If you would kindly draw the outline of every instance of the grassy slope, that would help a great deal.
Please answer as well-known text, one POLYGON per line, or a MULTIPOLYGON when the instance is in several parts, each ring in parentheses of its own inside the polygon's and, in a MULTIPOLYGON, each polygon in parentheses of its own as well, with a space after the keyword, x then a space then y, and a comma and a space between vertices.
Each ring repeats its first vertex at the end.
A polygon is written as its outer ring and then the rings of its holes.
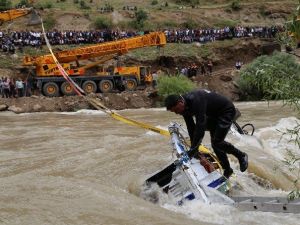
MULTIPOLYGON (((152 0, 141 1, 139 0, 126 0, 128 1, 114 0, 107 1, 99 0, 93 0, 91 4, 89 0, 85 0, 87 6, 90 6, 90 9, 84 10, 80 9, 80 4, 73 4, 74 0, 65 0, 65 2, 58 2, 55 0, 35 0, 34 7, 39 8, 41 6, 45 7, 50 4, 52 9, 65 12, 80 13, 84 15, 92 21, 99 16, 114 20, 114 15, 110 14, 100 14, 97 8, 105 7, 105 2, 107 2, 118 12, 122 15, 123 22, 133 20, 128 15, 128 11, 123 10, 123 6, 137 6, 138 9, 142 9, 148 13, 148 21, 147 28, 162 28, 168 26, 180 27, 185 22, 193 22, 197 23, 201 26, 223 26, 227 24, 270 24, 276 20, 265 17, 265 11, 276 12, 295 8, 298 0, 286 0, 282 1, 278 0, 268 1, 264 0, 260 1, 256 0, 241 0, 241 11, 233 11, 231 7, 232 0, 199 0, 200 4, 193 8, 188 5, 176 4, 174 0, 168 1, 162 0, 158 0, 158 4, 152 5, 152 0), (168 7, 164 6, 165 2, 168 2, 168 7), (254 16, 251 14, 257 14, 254 16)), ((121 21, 114 26, 124 26, 121 21)), ((11 1, 15 4, 19 2, 18 0, 11 1)))
MULTIPOLYGON (((271 12, 290 12, 291 14, 298 0, 276 1, 255 1, 253 0, 241 1, 242 6, 242 10, 235 12, 226 12, 229 6, 232 1, 220 0, 200 0, 200 4, 195 8, 187 7, 179 10, 180 5, 173 3, 176 1, 169 1, 169 7, 163 7, 160 5, 166 1, 159 0, 157 5, 151 5, 152 0, 143 1, 135 0, 122 1, 120 0, 110 0, 109 2, 118 12, 123 13, 123 6, 127 5, 136 6, 147 11, 149 16, 149 21, 153 23, 165 23, 169 21, 179 24, 191 18, 197 22, 201 20, 198 25, 207 24, 212 26, 218 23, 235 20, 239 21, 250 13, 253 18, 257 18, 257 21, 251 20, 248 24, 272 24, 274 19, 266 17, 265 18, 260 15, 259 8, 265 6, 264 10, 268 10, 271 12), (255 6, 252 11, 249 11, 250 7, 255 6), (257 14, 251 13, 256 10, 257 14)), ((57 19, 59 14, 72 13, 89 14, 89 18, 92 24, 93 19, 99 16, 106 16, 110 18, 111 14, 100 14, 96 9, 105 5, 104 1, 99 0, 95 0, 90 4, 90 0, 86 0, 87 5, 91 6, 91 10, 79 10, 79 5, 73 3, 73 0, 67 0, 63 2, 56 3, 56 0, 37 0, 34 4, 35 7, 44 6, 51 2, 52 8, 41 13, 44 18, 51 14, 57 19)), ((196 45, 176 44, 169 44, 159 53, 169 56, 181 56, 190 57, 188 56, 201 57, 212 56, 214 48, 218 48, 218 45, 224 47, 224 45, 232 46, 236 43, 233 41, 211 43, 200 47, 196 45)), ((147 59, 152 60, 158 55, 157 48, 143 48, 129 53, 129 56, 135 58, 143 60, 147 59)), ((15 67, 21 64, 23 54, 18 53, 18 59, 11 57, 1 57, 0 62, 0 67, 5 68, 15 67)), ((23 53, 33 55, 39 55, 48 54, 46 49, 40 50, 29 48, 25 48, 23 53)), ((17 22, 9 26, 13 30, 18 29, 17 22)), ((73 46, 59 46, 60 49, 69 49, 73 46)), ((41 30, 39 26, 31 29, 41 30)), ((18 0, 13 0, 14 4, 18 3, 18 0)), ((25 25, 21 23, 21 30, 25 25)), ((76 29, 76 27, 70 27, 70 29, 76 29)), ((242 22, 247 25, 247 22, 242 22)), ((63 20, 59 22, 65 22, 63 20)))
MULTIPOLYGON (((157 47, 148 47, 131 51, 127 55, 131 58, 141 61, 148 60, 152 60, 156 59, 159 55, 181 57, 189 57, 204 58, 208 57, 210 58, 214 56, 214 49, 216 49, 235 46, 239 40, 229 40, 225 41, 208 43, 204 45, 192 44, 186 44, 168 43, 165 47, 158 50, 157 47)), ((21 66, 21 62, 24 55, 36 55, 34 56, 49 54, 48 49, 44 46, 42 50, 30 47, 26 47, 23 49, 24 53, 17 52, 17 60, 14 56, 5 54, 0 57, 0 68, 8 68, 17 67, 21 66)), ((74 45, 72 46, 59 46, 60 50, 76 48, 78 46, 74 45)), ((58 51, 56 46, 52 46, 54 51, 58 51)))

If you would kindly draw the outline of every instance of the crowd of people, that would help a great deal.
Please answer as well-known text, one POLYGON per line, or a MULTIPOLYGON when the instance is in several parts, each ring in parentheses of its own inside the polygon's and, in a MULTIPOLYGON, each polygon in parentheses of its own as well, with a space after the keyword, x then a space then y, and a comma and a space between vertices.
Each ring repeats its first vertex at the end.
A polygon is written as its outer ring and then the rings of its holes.
MULTIPOLYGON (((165 29, 164 32, 167 38, 167 42, 189 43, 194 42, 198 42, 202 43, 233 38, 248 37, 273 38, 278 31, 282 31, 283 27, 239 27, 226 27, 222 29, 210 28, 212 29, 183 29, 173 30, 165 29)), ((143 34, 142 32, 130 31, 108 30, 78 31, 59 31, 56 30, 45 33, 51 45, 90 44, 101 43, 126 38, 128 38, 143 34)), ((41 47, 46 44, 42 32, 32 31, 11 31, 7 33, 0 31, 0 46, 3 51, 14 53, 16 48, 16 47, 21 51, 24 46, 41 47)), ((13 80, 3 76, 0 80, 0 95, 7 98, 12 97, 17 97, 30 96, 31 94, 32 83, 29 79, 22 81, 21 79, 13 80)), ((187 67, 183 67, 179 72, 184 75, 190 78, 200 73, 202 75, 208 75, 212 74, 213 65, 211 59, 199 65, 193 64, 187 67)), ((238 70, 241 68, 242 63, 238 61, 235 66, 238 70)))
POLYGON ((188 77, 189 78, 196 76, 198 75, 196 74, 205 75, 212 75, 213 69, 213 64, 212 60, 208 60, 206 61, 201 63, 200 66, 199 66, 194 63, 186 67, 181 68, 179 72, 183 75, 188 77))
POLYGON ((248 27, 239 26, 235 27, 214 28, 204 29, 193 29, 171 30, 166 30, 164 31, 167 37, 167 42, 178 42, 187 43, 198 42, 202 43, 211 42, 217 40, 222 40, 234 38, 249 37, 270 38, 274 38, 279 31, 283 31, 283 27, 276 26, 266 27, 248 27))
POLYGON ((31 96, 32 86, 33 83, 31 79, 29 78, 25 80, 20 79, 22 78, 15 79, 11 79, 7 77, 3 77, 1 78, 0 79, 0 96, 3 98, 14 98, 18 97, 31 96))
MULTIPOLYGON (((270 27, 246 27, 239 26, 235 27, 225 27, 221 29, 217 28, 201 29, 167 29, 163 30, 167 38, 167 42, 172 43, 187 43, 198 42, 202 43, 211 42, 217 40, 221 40, 234 38, 249 37, 271 38, 275 37, 276 33, 283 30, 283 27, 274 26, 270 27)), ((144 34, 145 32, 112 30, 99 30, 77 31, 72 30, 62 31, 54 30, 46 33, 46 35, 51 45, 89 44, 93 44, 122 39, 144 34)), ((41 31, 11 31, 7 33, 0 31, 0 42, 2 50, 7 51, 14 52, 16 47, 22 50, 23 45, 24 46, 40 47, 46 44, 41 31)))

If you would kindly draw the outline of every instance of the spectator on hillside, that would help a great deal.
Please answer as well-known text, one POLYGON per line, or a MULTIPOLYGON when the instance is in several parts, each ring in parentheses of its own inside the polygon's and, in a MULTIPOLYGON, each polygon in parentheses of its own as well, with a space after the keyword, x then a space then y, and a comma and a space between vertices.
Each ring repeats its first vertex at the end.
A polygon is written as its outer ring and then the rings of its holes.
POLYGON ((185 76, 187 76, 187 68, 185 67, 184 66, 181 70, 181 74, 185 76))
POLYGON ((236 69, 239 70, 241 69, 242 63, 241 61, 237 61, 235 65, 236 69))
POLYGON ((201 75, 205 75, 206 73, 205 64, 202 62, 200 66, 201 71, 201 75))
POLYGON ((213 65, 212 60, 208 60, 207 65, 209 75, 213 74, 212 73, 212 71, 213 65))

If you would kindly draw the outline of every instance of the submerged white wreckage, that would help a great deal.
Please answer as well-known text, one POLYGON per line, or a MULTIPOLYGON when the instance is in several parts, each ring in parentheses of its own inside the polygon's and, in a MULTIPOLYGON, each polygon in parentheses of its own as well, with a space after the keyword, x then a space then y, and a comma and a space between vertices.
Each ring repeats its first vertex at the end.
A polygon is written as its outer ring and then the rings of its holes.
MULTIPOLYGON (((185 201, 194 200, 199 200, 207 203, 211 203, 215 201, 215 197, 221 198, 230 202, 234 202, 226 196, 226 194, 231 186, 228 181, 216 168, 218 166, 207 150, 202 154, 207 156, 204 158, 198 158, 200 159, 192 158, 191 160, 187 154, 188 148, 184 138, 180 132, 181 126, 176 123, 172 123, 168 128, 171 135, 171 140, 177 159, 165 168, 152 176, 146 180, 147 184, 155 183, 159 185, 166 194, 179 205, 183 205, 185 201)), ((204 151, 206 150, 203 146, 204 151)))
MULTIPOLYGON (((221 167, 213 154, 203 146, 200 147, 201 155, 197 158, 189 158, 187 152, 189 148, 181 132, 181 126, 176 123, 171 123, 168 128, 171 135, 171 142, 177 158, 175 161, 148 178, 145 183, 148 188, 152 186, 153 184, 158 185, 161 190, 166 193, 169 199, 179 205, 185 204, 189 201, 199 201, 210 204, 211 203, 217 203, 233 205, 241 210, 254 211, 285 212, 290 213, 300 213, 300 199, 290 201, 281 197, 277 197, 241 196, 228 196, 232 184, 222 174, 221 167)), ((242 135, 247 134, 235 122, 234 128, 242 135)), ((254 130, 253 124, 252 126, 253 130, 251 134, 253 134, 254 130)))

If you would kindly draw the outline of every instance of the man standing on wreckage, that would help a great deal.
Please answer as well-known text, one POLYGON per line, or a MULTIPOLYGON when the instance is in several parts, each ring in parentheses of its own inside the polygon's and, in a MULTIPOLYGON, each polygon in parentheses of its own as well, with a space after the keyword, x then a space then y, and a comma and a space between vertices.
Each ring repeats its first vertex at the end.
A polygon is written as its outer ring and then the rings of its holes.
POLYGON ((244 172, 248 166, 248 158, 247 154, 235 148, 232 144, 225 141, 225 138, 231 126, 236 114, 236 110, 232 102, 225 97, 213 92, 205 90, 198 90, 182 95, 169 95, 165 100, 165 105, 168 111, 170 111, 182 115, 185 121, 191 142, 191 148, 188 152, 189 157, 198 157, 198 148, 201 144, 206 130, 210 131, 211 141, 211 145, 223 168, 225 177, 228 178, 232 175, 233 171, 228 160, 227 154, 232 154, 238 159, 241 172, 244 172))

